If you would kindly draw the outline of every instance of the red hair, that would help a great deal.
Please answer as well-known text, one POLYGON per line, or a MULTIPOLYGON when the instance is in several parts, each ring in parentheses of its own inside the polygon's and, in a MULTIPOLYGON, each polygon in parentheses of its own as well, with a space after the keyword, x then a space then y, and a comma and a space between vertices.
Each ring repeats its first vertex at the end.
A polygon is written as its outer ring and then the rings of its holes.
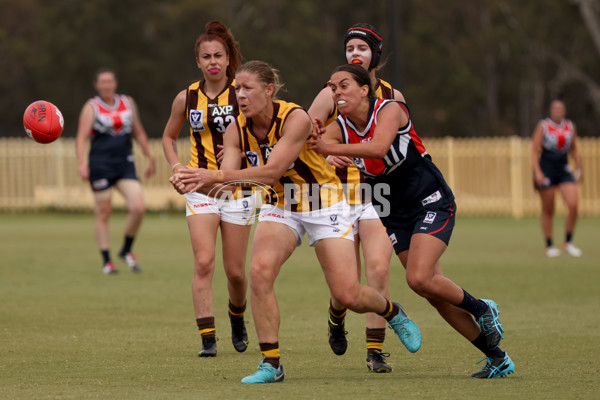
POLYGON ((199 36, 195 44, 195 53, 197 60, 199 57, 199 47, 202 42, 209 41, 220 41, 224 46, 229 57, 229 64, 227 68, 226 75, 229 77, 234 77, 237 69, 241 64, 241 54, 239 44, 235 39, 231 32, 222 22, 214 20, 207 23, 205 27, 205 33, 199 36))

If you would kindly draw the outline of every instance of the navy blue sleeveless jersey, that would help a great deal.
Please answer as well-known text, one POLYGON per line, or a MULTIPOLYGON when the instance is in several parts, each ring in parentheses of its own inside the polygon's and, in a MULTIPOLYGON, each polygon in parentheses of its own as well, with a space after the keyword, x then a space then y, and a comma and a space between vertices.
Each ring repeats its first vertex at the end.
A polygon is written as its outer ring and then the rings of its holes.
MULTIPOLYGON (((454 199, 454 195, 446 183, 442 174, 432 160, 415 130, 409 117, 407 124, 398 128, 396 136, 384 158, 380 159, 372 159, 354 158, 354 162, 357 167, 364 175, 367 183, 372 186, 373 201, 375 205, 383 206, 378 199, 378 193, 388 193, 383 196, 390 204, 390 216, 412 214, 417 213, 427 208, 429 204, 435 203, 436 207, 442 204, 451 204, 454 199)), ((377 126, 377 117, 381 109, 392 102, 398 103, 409 116, 408 106, 404 103, 399 101, 382 99, 371 99, 366 129, 360 133, 346 116, 340 115, 337 120, 341 129, 344 143, 356 143, 367 142, 371 140, 377 126)))

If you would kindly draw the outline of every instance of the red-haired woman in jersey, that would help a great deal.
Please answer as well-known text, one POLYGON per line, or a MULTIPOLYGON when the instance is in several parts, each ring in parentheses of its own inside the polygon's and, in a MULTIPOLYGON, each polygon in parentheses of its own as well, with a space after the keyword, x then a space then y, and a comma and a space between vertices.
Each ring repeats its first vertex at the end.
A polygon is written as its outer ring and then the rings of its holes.
POLYGON ((137 140, 148 162, 145 177, 153 176, 155 170, 154 159, 150 151, 147 134, 141 122, 136 104, 131 96, 116 93, 118 84, 115 72, 108 68, 101 68, 95 73, 94 86, 98 94, 86 102, 80 113, 76 142, 76 150, 79 174, 82 179, 89 180, 94 195, 95 211, 94 229, 97 243, 103 259, 102 270, 103 274, 116 274, 118 270, 111 258, 109 250, 109 221, 111 213, 112 187, 116 188, 125 199, 128 210, 125 224, 124 241, 118 256, 124 260, 130 270, 137 273, 141 271, 136 258, 131 249, 142 222, 145 210, 142 188, 136 172, 132 147, 132 138, 137 140), (88 163, 85 156, 87 142, 91 139, 88 163))
MULTIPOLYGON (((346 188, 346 198, 350 207, 359 280, 362 276, 360 250, 361 246, 364 260, 366 283, 389 298, 389 282, 390 262, 393 250, 383 226, 372 203, 368 199, 368 194, 361 190, 361 184, 365 180, 350 158, 343 156, 330 156, 326 159, 335 167, 336 173, 346 188)), ((403 95, 388 83, 376 77, 376 73, 380 66, 383 43, 382 35, 371 25, 364 23, 355 23, 346 30, 344 41, 345 56, 348 63, 362 66, 369 74, 377 98, 393 99, 404 101, 403 95)), ((366 316, 366 338, 367 354, 366 363, 370 371, 381 373, 391 372, 392 368, 385 359, 390 355, 382 350, 385 337, 386 321, 375 314, 369 312, 366 316)), ((336 355, 343 355, 347 348, 347 341, 344 320, 345 310, 335 310, 330 305, 328 325, 330 346, 336 355)), ((337 108, 333 100, 330 86, 326 84, 316 97, 308 111, 312 119, 318 118, 327 125, 335 121, 338 115, 337 108)))
POLYGON ((542 209, 542 228, 546 244, 545 253, 547 257, 556 257, 560 255, 560 250, 553 245, 553 224, 555 196, 557 189, 561 194, 566 205, 568 212, 565 223, 566 234, 563 248, 570 256, 577 257, 582 256, 582 251, 572 243, 572 239, 577 219, 578 197, 576 182, 582 182, 582 164, 576 143, 577 131, 573 122, 566 118, 566 104, 560 100, 553 100, 550 105, 550 116, 540 121, 533 132, 531 151, 531 158, 534 171, 534 185, 540 196, 542 209), (576 170, 572 174, 568 161, 569 153, 573 157, 576 170))
MULTIPOLYGON (((192 282, 192 297, 197 327, 202 339, 202 350, 197 354, 201 357, 215 357, 217 353, 212 281, 215 269, 215 250, 217 231, 221 230, 223 265, 226 273, 229 298, 228 314, 231 325, 233 346, 239 352, 245 351, 249 342, 244 320, 246 305, 247 279, 245 269, 246 253, 251 226, 254 219, 254 197, 239 191, 229 198, 216 198, 210 195, 210 187, 203 192, 185 193, 187 218, 194 258, 194 272, 192 282)), ((177 153, 176 141, 183 124, 187 121, 190 127, 191 155, 190 167, 218 170, 220 166, 221 151, 226 127, 235 120, 239 112, 234 89, 234 73, 241 63, 239 46, 230 30, 218 20, 206 23, 206 31, 195 42, 196 62, 204 77, 180 92, 173 101, 171 113, 163 134, 163 147, 166 158, 175 174, 184 167, 177 153)))
POLYGON ((447 246, 454 226, 455 208, 454 196, 440 172, 427 153, 410 120, 407 105, 403 102, 375 98, 369 74, 360 66, 348 64, 335 68, 330 81, 334 101, 340 113, 337 122, 326 127, 318 120, 313 140, 307 146, 325 155, 342 155, 350 157, 365 176, 373 192, 382 196, 373 196, 373 203, 384 211, 380 215, 397 255, 406 270, 407 284, 418 294, 428 300, 448 323, 485 354, 486 365, 471 377, 487 379, 505 376, 514 372, 514 362, 497 346, 504 335, 499 319, 496 302, 475 298, 444 275, 439 260, 447 246))

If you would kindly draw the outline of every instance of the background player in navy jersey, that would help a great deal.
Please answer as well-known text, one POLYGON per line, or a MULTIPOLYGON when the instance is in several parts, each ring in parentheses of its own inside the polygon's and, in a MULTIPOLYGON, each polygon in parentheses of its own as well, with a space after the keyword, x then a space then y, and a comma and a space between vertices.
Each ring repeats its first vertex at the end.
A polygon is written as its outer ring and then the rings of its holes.
MULTIPOLYGON (((215 247, 217 232, 220 227, 223 247, 223 264, 227 278, 227 286, 229 297, 228 315, 230 319, 233 346, 239 352, 245 351, 249 342, 244 320, 246 305, 247 280, 245 266, 247 247, 251 226, 254 219, 254 196, 245 197, 239 192, 232 198, 222 201, 207 194, 210 188, 202 193, 185 193, 187 221, 194 255, 194 273, 192 283, 192 294, 196 323, 202 339, 202 350, 197 354, 201 357, 214 357, 217 353, 212 283, 215 267, 215 247)), ((211 21, 206 24, 205 31, 195 42, 196 62, 203 75, 203 79, 195 82, 179 93, 173 101, 171 113, 163 134, 163 147, 166 158, 175 174, 184 167, 178 159, 176 140, 186 119, 190 127, 191 147, 191 167, 218 170, 224 134, 227 127, 239 114, 234 88, 234 77, 241 58, 239 46, 230 30, 219 21, 211 21)))
POLYGON ((140 268, 131 248, 142 222, 145 210, 142 188, 137 176, 132 151, 132 137, 137 140, 148 162, 145 174, 147 178, 153 175, 155 171, 154 159, 150 151, 146 132, 141 122, 135 102, 131 97, 116 93, 118 83, 115 74, 111 69, 101 68, 95 75, 94 86, 98 95, 87 101, 80 114, 76 142, 76 150, 79 174, 82 179, 89 180, 94 194, 95 206, 95 234, 97 243, 103 258, 103 274, 112 274, 118 272, 110 256, 109 249, 109 221, 111 213, 112 186, 124 195, 128 210, 125 226, 125 239, 119 255, 133 272, 140 272, 140 268), (87 142, 91 138, 88 164, 85 155, 87 142))
POLYGON ((563 245, 564 250, 573 257, 580 257, 583 252, 572 243, 573 235, 577 219, 578 197, 576 182, 582 182, 582 164, 576 143, 577 131, 573 122, 566 118, 566 104, 560 100, 553 100, 550 105, 550 116, 539 122, 533 133, 531 149, 531 158, 534 171, 534 185, 541 198, 542 213, 541 217, 542 229, 546 243, 545 254, 549 257, 556 257, 560 255, 560 250, 553 245, 553 221, 555 205, 555 194, 558 188, 567 207, 568 212, 565 223, 566 236, 563 245), (568 160, 568 153, 573 157, 575 164, 575 173, 572 175, 568 160))
POLYGON ((306 146, 326 155, 343 155, 352 157, 358 168, 365 174, 367 183, 375 189, 384 185, 387 191, 380 191, 386 203, 374 195, 373 200, 383 211, 381 218, 387 230, 395 251, 406 270, 407 284, 418 294, 426 298, 449 324, 486 355, 486 364, 480 371, 473 374, 473 378, 493 378, 505 376, 514 372, 514 364, 508 355, 497 346, 504 335, 498 316, 497 304, 493 301, 477 299, 443 275, 439 260, 448 245, 454 224, 455 207, 454 196, 443 177, 426 152, 409 119, 408 108, 405 103, 375 98, 368 73, 361 67, 354 65, 343 65, 334 70, 330 82, 334 100, 341 114, 335 123, 325 127, 318 120, 313 141, 306 146))
MULTIPOLYGON (((374 288, 386 297, 390 297, 389 284, 390 261, 392 254, 392 246, 386 238, 387 234, 370 200, 364 197, 359 189, 364 179, 349 157, 341 156, 330 156, 326 159, 335 166, 337 175, 346 187, 346 198, 350 206, 353 229, 359 280, 362 274, 360 251, 361 246, 364 259, 366 281, 368 285, 374 288)), ((346 30, 344 38, 344 52, 348 63, 362 66, 369 74, 377 98, 391 98, 404 101, 403 95, 388 83, 376 77, 381 59, 383 40, 382 36, 372 25, 364 23, 355 23, 346 30)), ((367 366, 370 371, 382 373, 391 372, 392 368, 385 359, 390 355, 382 352, 385 337, 386 323, 384 319, 371 312, 366 315, 366 326, 367 366)), ((317 118, 328 124, 334 122, 338 115, 337 108, 333 100, 330 86, 326 84, 316 97, 308 111, 312 119, 317 118)), ((344 319, 345 310, 334 310, 330 307, 328 324, 330 345, 335 354, 343 355, 347 348, 347 343, 344 319)))

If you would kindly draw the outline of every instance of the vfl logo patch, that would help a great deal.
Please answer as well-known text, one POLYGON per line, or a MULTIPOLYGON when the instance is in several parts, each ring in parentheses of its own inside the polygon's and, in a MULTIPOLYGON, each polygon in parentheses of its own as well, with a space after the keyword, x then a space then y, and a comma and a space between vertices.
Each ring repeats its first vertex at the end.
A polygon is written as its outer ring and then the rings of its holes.
POLYGON ((338 225, 338 221, 337 220, 338 216, 336 215, 330 215, 330 219, 331 225, 338 225))
POLYGON ((246 153, 246 157, 248 161, 252 167, 256 167, 259 166, 259 157, 257 152, 251 151, 247 151, 246 153))
POLYGON ((433 223, 435 219, 437 214, 434 212, 427 212, 426 216, 423 221, 425 223, 431 224, 433 223))
POLYGON ((203 119, 204 110, 199 110, 191 109, 189 113, 189 123, 191 127, 194 132, 203 131, 205 130, 203 119))
POLYGON ((361 158, 353 158, 353 161, 355 165, 359 170, 363 171, 365 168, 364 160, 361 158))
POLYGON ((247 200, 243 200, 242 203, 243 207, 246 209, 248 208, 249 204, 247 200))

